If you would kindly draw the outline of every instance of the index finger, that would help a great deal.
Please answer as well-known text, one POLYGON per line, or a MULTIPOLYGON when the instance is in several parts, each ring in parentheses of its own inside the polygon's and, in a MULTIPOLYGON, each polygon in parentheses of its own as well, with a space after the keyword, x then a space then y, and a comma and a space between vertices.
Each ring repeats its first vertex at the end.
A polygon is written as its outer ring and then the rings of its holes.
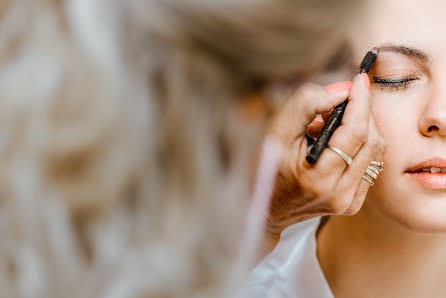
POLYGON ((365 123, 368 125, 368 121, 370 114, 370 105, 368 100, 369 94, 370 82, 369 78, 367 74, 363 73, 355 76, 353 80, 353 85, 349 97, 349 102, 346 108, 342 121, 342 125, 351 125, 356 126, 365 123))

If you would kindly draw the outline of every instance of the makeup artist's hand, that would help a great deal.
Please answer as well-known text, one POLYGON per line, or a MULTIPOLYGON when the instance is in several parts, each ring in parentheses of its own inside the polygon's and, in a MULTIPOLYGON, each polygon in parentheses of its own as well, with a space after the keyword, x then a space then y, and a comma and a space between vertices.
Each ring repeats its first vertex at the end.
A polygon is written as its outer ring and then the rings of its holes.
POLYGON ((383 139, 379 136, 370 113, 369 99, 369 90, 370 82, 367 75, 356 75, 353 80, 353 85, 349 82, 334 84, 326 87, 310 84, 303 86, 297 90, 284 107, 278 114, 273 126, 273 132, 283 143, 285 149, 278 176, 269 214, 267 220, 267 236, 274 241, 278 241, 281 232, 290 225, 318 216, 327 215, 352 215, 359 211, 363 203, 370 184, 361 178, 372 160, 382 161, 385 148, 383 139), (308 149, 305 133, 313 135, 322 129, 323 123, 311 123, 317 114, 322 114, 328 112, 348 97, 349 101, 341 125, 335 132, 330 140, 329 144, 341 150, 354 159, 349 167, 338 154, 326 148, 315 165, 310 165, 306 160, 308 149))

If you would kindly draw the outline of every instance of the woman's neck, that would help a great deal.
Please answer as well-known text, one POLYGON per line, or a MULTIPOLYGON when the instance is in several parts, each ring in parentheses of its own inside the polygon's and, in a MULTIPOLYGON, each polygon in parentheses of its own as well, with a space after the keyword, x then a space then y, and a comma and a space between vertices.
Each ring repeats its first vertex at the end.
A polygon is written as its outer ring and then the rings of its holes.
POLYGON ((317 240, 317 254, 323 271, 335 297, 390 297, 442 297, 446 291, 446 234, 430 234, 413 232, 385 216, 368 208, 364 208, 356 216, 342 216, 332 217, 319 233, 317 240))

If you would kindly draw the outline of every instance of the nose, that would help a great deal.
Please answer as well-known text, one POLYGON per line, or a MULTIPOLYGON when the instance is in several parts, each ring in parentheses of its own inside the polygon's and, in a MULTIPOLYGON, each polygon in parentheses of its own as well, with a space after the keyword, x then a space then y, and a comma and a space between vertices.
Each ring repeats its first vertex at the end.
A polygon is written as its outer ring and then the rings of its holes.
POLYGON ((425 105, 422 107, 421 116, 418 124, 419 130, 421 134, 427 137, 446 137, 446 91, 443 87, 441 91, 439 87, 439 89, 435 90, 429 95, 429 99, 425 101, 425 105))

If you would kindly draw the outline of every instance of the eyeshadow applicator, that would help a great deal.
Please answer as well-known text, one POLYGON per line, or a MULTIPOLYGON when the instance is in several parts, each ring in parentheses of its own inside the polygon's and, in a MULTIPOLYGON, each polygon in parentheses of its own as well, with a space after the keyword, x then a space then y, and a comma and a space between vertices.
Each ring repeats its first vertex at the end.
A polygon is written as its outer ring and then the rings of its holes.
MULTIPOLYGON (((343 115, 345 111, 346 107, 348 103, 348 99, 342 103, 335 107, 332 113, 321 131, 320 135, 311 148, 309 153, 305 159, 311 164, 315 164, 319 158, 323 151, 327 146, 330 139, 334 132, 341 124, 343 115)), ((360 69, 359 73, 368 73, 373 65, 377 57, 378 52, 378 48, 375 47, 370 51, 366 54, 360 65, 360 69)), ((312 144, 309 142, 310 146, 312 144)))

